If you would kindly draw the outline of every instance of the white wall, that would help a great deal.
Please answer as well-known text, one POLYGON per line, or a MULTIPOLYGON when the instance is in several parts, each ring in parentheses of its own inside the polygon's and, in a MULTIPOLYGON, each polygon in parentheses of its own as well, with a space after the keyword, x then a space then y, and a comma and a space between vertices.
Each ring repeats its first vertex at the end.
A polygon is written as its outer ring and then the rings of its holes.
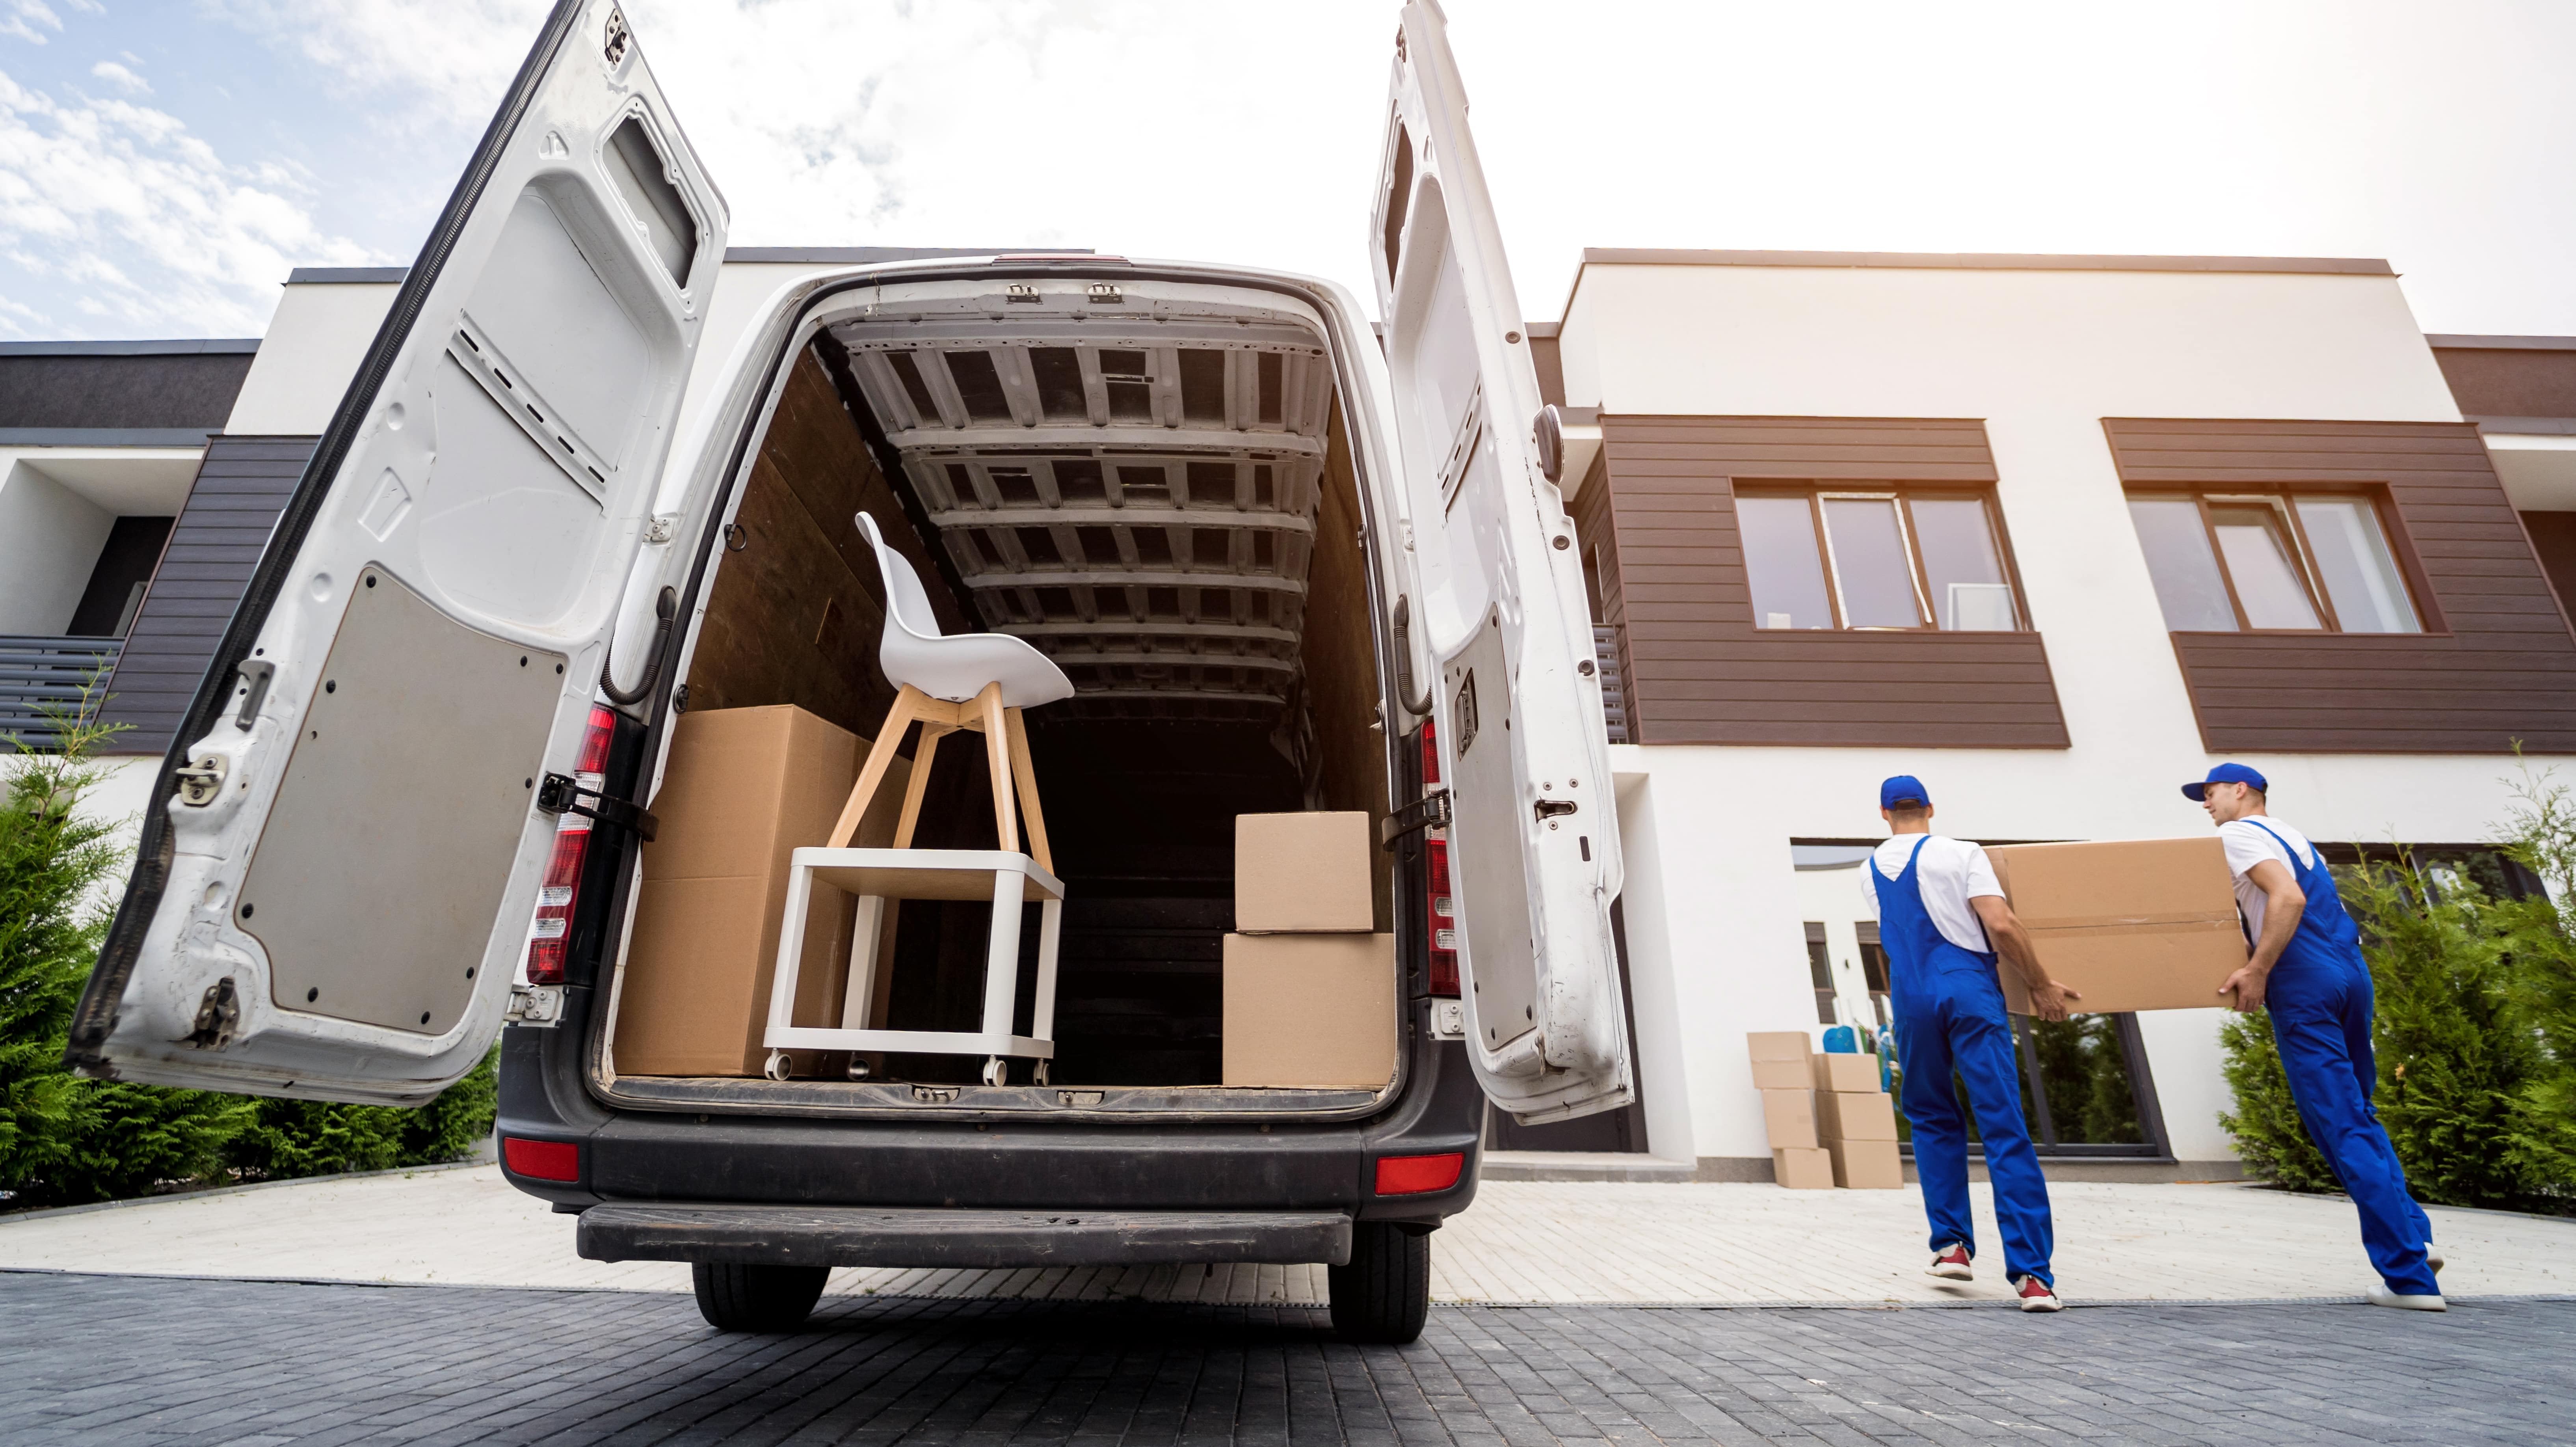
POLYGON ((287 285, 223 430, 232 435, 314 436, 327 426, 393 301, 399 284, 388 283, 303 283, 287 285))
MULTIPOLYGON (((1697 1155, 1759 1157, 1767 1148, 1742 1037, 1749 1030, 1817 1029, 1802 926, 1808 881, 1790 868, 1790 838, 1882 838, 1875 786, 1892 773, 1917 773, 1934 793, 1941 832, 1990 840, 2154 838, 2200 834, 2210 825, 2177 788, 2209 767, 2100 422, 2107 417, 2461 420, 2394 278, 2345 275, 1592 265, 1583 273, 1563 329, 1568 401, 1613 413, 1982 418, 1996 459, 2001 505, 2034 622, 2043 635, 2072 746, 2062 750, 1618 746, 1631 972, 1665 977, 1697 1155), (1649 905, 1635 883, 1647 860, 1659 890, 1649 905)), ((2338 840, 2483 841, 2506 809, 2500 758, 2245 754, 2272 779, 2276 812, 2315 837, 2338 840)), ((2228 1159, 2214 1010, 2153 1014, 2140 1020, 2173 1147, 2183 1161, 2228 1159)))
POLYGON ((66 630, 115 521, 111 513, 48 476, 25 458, 0 459, 0 634, 58 636, 66 630))

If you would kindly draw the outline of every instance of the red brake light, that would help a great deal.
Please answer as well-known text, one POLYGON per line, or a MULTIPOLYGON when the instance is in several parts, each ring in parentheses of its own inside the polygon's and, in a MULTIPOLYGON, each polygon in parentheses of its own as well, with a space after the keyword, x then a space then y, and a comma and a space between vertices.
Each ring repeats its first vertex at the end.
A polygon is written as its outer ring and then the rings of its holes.
MULTIPOLYGON (((540 889, 531 929, 525 968, 526 982, 532 985, 559 985, 566 979, 567 938, 591 836, 592 819, 568 811, 558 816, 557 831, 540 889)), ((604 771, 616 721, 615 711, 603 705, 593 705, 575 764, 575 779, 581 788, 596 791, 604 786, 604 771)))
POLYGON ((512 1173, 534 1179, 577 1183, 580 1176, 579 1147, 576 1143, 532 1140, 505 1136, 502 1143, 504 1162, 512 1173))
MULTIPOLYGON (((1428 972, 1430 993, 1435 997, 1456 998, 1462 994, 1456 949, 1457 935, 1446 829, 1428 829, 1425 836, 1425 887, 1431 943, 1428 972)), ((1434 725, 1427 719, 1421 730, 1422 784, 1427 794, 1440 780, 1434 725)))
POLYGON ((1426 1193, 1446 1190, 1456 1185, 1463 1172, 1463 1153, 1454 1152, 1445 1154, 1379 1158, 1375 1170, 1375 1193, 1382 1196, 1426 1193))

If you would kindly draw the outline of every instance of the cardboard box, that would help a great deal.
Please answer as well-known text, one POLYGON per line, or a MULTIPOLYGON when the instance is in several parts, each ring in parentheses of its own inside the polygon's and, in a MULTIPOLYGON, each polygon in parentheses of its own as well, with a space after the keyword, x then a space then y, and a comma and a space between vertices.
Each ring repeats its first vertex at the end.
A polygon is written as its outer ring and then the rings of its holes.
POLYGON ((1223 951, 1221 1082, 1228 1087, 1378 1088, 1393 1080, 1397 1049, 1396 969, 1392 934, 1319 933, 1258 936, 1227 934, 1223 951))
POLYGON ((1768 1144, 1774 1149, 1816 1147, 1820 1142, 1817 1125, 1814 1090, 1802 1089, 1766 1089, 1761 1092, 1768 1144))
POLYGON ((1832 1189, 1835 1184, 1835 1174, 1829 1153, 1821 1148, 1775 1148, 1772 1152, 1776 1183, 1785 1189, 1832 1189))
POLYGON ((1804 1031, 1782 1032, 1749 1032, 1747 1038, 1755 1087, 1764 1091, 1812 1088, 1813 1080, 1809 1059, 1811 1041, 1804 1031))
POLYGON ((1811 1057, 1813 1069, 1813 1087, 1820 1091, 1845 1092, 1880 1092, 1882 1087, 1880 1065, 1876 1055, 1857 1053, 1819 1053, 1811 1057))
MULTIPOLYGON (((761 1075, 767 1052, 763 1045, 792 849, 825 842, 865 756, 868 742, 798 707, 779 706, 683 713, 677 721, 662 786, 651 805, 660 822, 656 841, 646 846, 634 930, 618 986, 612 1051, 616 1071, 627 1075, 744 1077, 761 1075)), ((817 890, 793 1016, 800 1024, 840 1025, 853 902, 836 891, 817 890)), ((889 844, 908 775, 908 763, 898 757, 856 836, 862 848, 889 844)))
POLYGON ((1235 929, 1246 934, 1297 932, 1371 932, 1375 925, 1372 879, 1381 857, 1366 813, 1357 811, 1238 815, 1236 819, 1235 890, 1235 929))
POLYGON ((1821 1141, 1828 1144, 1840 1141, 1897 1141, 1892 1098, 1880 1092, 1838 1092, 1820 1091, 1815 1093, 1817 1130, 1821 1141))
MULTIPOLYGON (((2249 958, 2221 845, 2214 835, 2203 838, 2004 846, 1987 850, 2014 910, 2033 938, 2041 962, 2053 978, 2081 993, 2075 1009, 2090 1013, 2219 1007, 2218 986, 2249 958)), ((2029 1014, 2029 997, 2017 970, 2005 965, 1999 971, 2010 1011, 2029 1014)))
POLYGON ((1847 1189, 1901 1189, 1903 1182, 1902 1162, 1896 1142, 1892 1139, 1872 1139, 1829 1142, 1827 1147, 1834 1185, 1847 1189))

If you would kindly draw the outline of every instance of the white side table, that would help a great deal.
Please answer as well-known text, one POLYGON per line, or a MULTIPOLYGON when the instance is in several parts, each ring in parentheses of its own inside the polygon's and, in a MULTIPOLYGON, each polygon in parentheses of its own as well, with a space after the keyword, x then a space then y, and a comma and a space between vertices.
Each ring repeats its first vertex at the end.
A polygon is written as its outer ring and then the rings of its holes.
POLYGON ((1061 882, 1034 859, 1015 851, 888 849, 807 847, 793 850, 768 1022, 762 1041, 770 1049, 765 1072, 773 1079, 788 1079, 787 1049, 984 1055, 983 1083, 1004 1084, 1007 1058, 1035 1059, 1035 1082, 1045 1085, 1054 1048, 1052 1034, 1063 890, 1061 882), (878 932, 889 923, 888 900, 989 900, 993 909, 981 1030, 969 1032, 803 1027, 791 1023, 813 885, 818 882, 837 888, 861 901, 852 946, 847 998, 864 1002, 873 995, 878 932), (1041 903, 1041 920, 1031 1035, 1010 1033, 1019 963, 1021 907, 1032 900, 1041 903))

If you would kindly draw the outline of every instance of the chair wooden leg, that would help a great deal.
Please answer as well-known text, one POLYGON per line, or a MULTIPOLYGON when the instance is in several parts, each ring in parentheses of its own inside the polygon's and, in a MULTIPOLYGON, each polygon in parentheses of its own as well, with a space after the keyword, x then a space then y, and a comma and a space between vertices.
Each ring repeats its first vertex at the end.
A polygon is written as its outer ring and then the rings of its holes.
POLYGON ((1022 711, 1015 708, 1004 710, 1010 760, 1032 854, 1041 867, 1053 873, 1050 847, 1030 753, 1022 711))
POLYGON ((877 788, 894 759, 904 732, 919 714, 926 697, 907 684, 901 688, 826 844, 833 849, 848 847, 877 788))
POLYGON ((938 743, 944 737, 955 730, 949 726, 925 720, 915 754, 899 821, 890 848, 909 849, 916 830, 938 743))
POLYGON ((1012 796, 1011 768, 1008 732, 1000 699, 1000 686, 997 682, 988 685, 969 706, 977 716, 986 739, 990 779, 1000 849, 1016 852, 1020 848, 1016 809, 1012 796))

